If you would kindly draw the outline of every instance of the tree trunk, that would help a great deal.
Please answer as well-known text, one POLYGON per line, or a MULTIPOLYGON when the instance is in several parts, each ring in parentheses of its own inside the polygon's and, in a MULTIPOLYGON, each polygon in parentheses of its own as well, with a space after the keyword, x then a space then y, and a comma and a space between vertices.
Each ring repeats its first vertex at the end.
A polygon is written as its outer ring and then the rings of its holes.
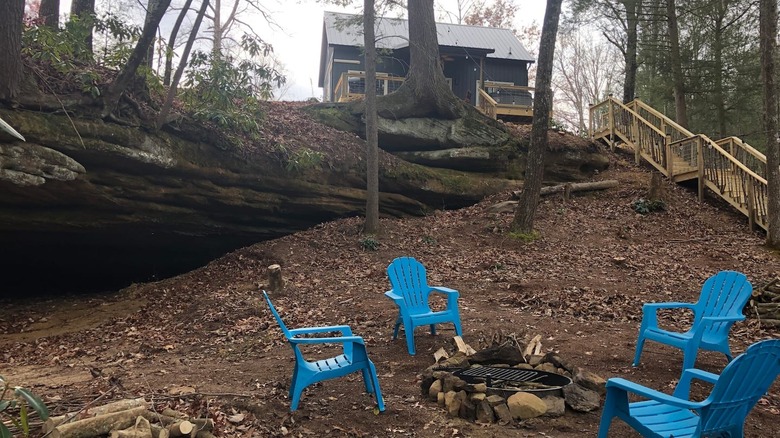
POLYGON ((625 74, 623 98, 623 102, 627 103, 631 101, 635 98, 636 82, 636 78, 638 66, 637 57, 638 35, 638 17, 640 8, 638 4, 639 0, 623 0, 626 12, 627 35, 625 55, 625 74))
MULTIPOLYGON (((71 16, 79 17, 81 19, 87 19, 87 17, 95 17, 95 0, 73 0, 71 4, 71 16)), ((92 30, 86 35, 85 43, 90 53, 93 51, 93 41, 92 30)))
POLYGON ((165 123, 177 91, 178 84, 182 76, 188 61, 189 54, 196 39, 201 24, 209 4, 209 0, 202 0, 201 7, 197 15, 181 57, 180 63, 176 71, 169 89, 164 103, 157 118, 156 127, 158 129, 165 123))
POLYGON ((767 137, 766 149, 768 192, 768 223, 767 244, 774 248, 780 248, 780 134, 779 127, 776 90, 775 85, 775 60, 778 12, 776 0, 760 0, 760 44, 764 101, 764 115, 763 119, 764 127, 767 137))
MULTIPOLYGON (((154 38, 148 47, 146 55, 145 64, 151 69, 153 69, 154 55, 154 38)), ((145 20, 146 23, 151 19, 151 15, 160 0, 148 0, 147 5, 147 10, 145 20)))
POLYGON ((59 19, 60 0, 41 0, 39 12, 39 16, 42 21, 43 26, 53 29, 58 29, 59 19))
POLYGON ((675 0, 666 0, 668 29, 671 48, 670 49, 670 59, 673 75, 676 122, 684 128, 688 128, 687 109, 685 95, 685 87, 684 78, 682 70, 682 60, 680 50, 678 22, 676 12, 676 7, 675 0))
POLYGON ((723 62, 723 39, 725 30, 723 24, 725 19, 726 9, 722 2, 716 2, 719 3, 714 32, 714 39, 712 48, 714 65, 713 64, 714 74, 714 95, 718 130, 717 137, 722 138, 726 136, 726 116, 723 71, 724 67, 723 62))
POLYGON ((108 116, 118 104, 120 97, 126 90, 140 65, 143 61, 149 46, 153 41, 157 28, 169 5, 171 0, 160 0, 150 18, 145 24, 139 40, 130 57, 127 63, 116 78, 108 88, 103 97, 103 117, 108 116))
POLYGON ((433 0, 416 0, 408 2, 409 30, 410 69, 404 82, 397 91, 377 100, 379 116, 389 119, 396 119, 416 117, 437 117, 447 119, 455 119, 464 114, 464 103, 454 95, 447 83, 442 70, 438 49, 438 42, 435 24, 433 0))
POLYGON ((213 4, 213 36, 212 55, 215 60, 221 57, 222 39, 221 7, 221 0, 215 0, 213 4))
POLYGON ((548 0, 543 25, 540 46, 533 110, 533 121, 524 184, 512 225, 512 231, 528 234, 532 233, 535 213, 538 205, 543 178, 545 152, 547 148, 549 120, 552 107, 552 97, 551 82, 555 47, 562 0, 548 0))
POLYGON ((25 0, 9 0, 4 2, 5 13, 0 14, 0 100, 6 100, 14 98, 19 90, 23 72, 21 57, 21 47, 22 25, 25 0))
POLYGON ((163 83, 165 85, 170 85, 172 70, 172 63, 176 39, 182 23, 188 12, 193 0, 186 0, 184 6, 179 14, 171 32, 167 45, 166 54, 166 59, 163 83))
POLYGON ((364 0, 364 32, 366 85, 365 90, 365 108, 367 161, 366 182, 367 180, 365 222, 363 231, 367 234, 376 234, 379 229, 378 147, 377 107, 376 98, 376 53, 374 0, 364 0))

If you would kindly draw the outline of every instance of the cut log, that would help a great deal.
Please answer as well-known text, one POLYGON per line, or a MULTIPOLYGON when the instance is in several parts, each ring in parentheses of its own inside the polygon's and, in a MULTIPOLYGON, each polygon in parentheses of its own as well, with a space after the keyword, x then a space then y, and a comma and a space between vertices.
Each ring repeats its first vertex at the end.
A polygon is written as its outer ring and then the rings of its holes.
POLYGON ((184 420, 185 421, 180 421, 169 426, 168 427, 169 436, 172 438, 187 436, 194 430, 194 426, 190 421, 184 420))
POLYGON ((169 434, 168 429, 155 424, 151 424, 151 426, 152 438, 169 438, 169 434))
POLYGON ((143 417, 137 417, 135 425, 129 428, 122 430, 111 431, 110 438, 153 438, 150 422, 143 417))
POLYGON ((147 408, 148 405, 144 398, 138 398, 136 399, 125 399, 85 409, 77 413, 70 413, 50 418, 45 421, 42 429, 44 434, 48 433, 56 427, 67 422, 72 418, 77 416, 80 418, 87 418, 99 415, 127 410, 132 408, 141 407, 147 408))
POLYGON ((449 355, 443 347, 439 349, 434 353, 434 357, 435 363, 439 363, 442 359, 446 359, 449 358, 449 355))
POLYGON ((277 264, 269 265, 267 269, 268 281, 268 290, 278 292, 283 290, 284 284, 282 273, 281 266, 277 264))
MULTIPOLYGON (((169 426, 178 422, 182 421, 182 418, 169 416, 154 412, 147 411, 142 414, 146 419, 153 423, 158 423, 167 428, 169 426)), ((213 431, 214 427, 214 423, 212 419, 208 418, 203 418, 191 419, 186 420, 193 424, 194 430, 199 431, 203 430, 206 431, 213 431)), ((177 411, 178 416, 180 415, 177 411)))
POLYGON ((455 336, 453 339, 459 352, 463 353, 467 356, 470 356, 477 352, 469 345, 467 344, 463 340, 461 336, 455 336))
POLYGON ((161 414, 170 417, 183 419, 187 419, 187 415, 184 414, 180 412, 170 408, 166 408, 161 411, 161 414))
POLYGON ((51 432, 49 436, 53 438, 90 438, 108 434, 113 430, 126 429, 134 424, 138 416, 142 416, 147 410, 146 406, 141 406, 127 410, 99 415, 94 417, 88 418, 57 426, 51 432))
MULTIPOLYGON (((539 195, 546 195, 564 192, 568 189, 569 192, 600 190, 616 187, 619 185, 618 180, 603 180, 605 181, 600 181, 580 183, 571 183, 556 185, 554 186, 542 187, 539 195)), ((513 197, 517 199, 520 195, 520 191, 513 191, 513 197)))

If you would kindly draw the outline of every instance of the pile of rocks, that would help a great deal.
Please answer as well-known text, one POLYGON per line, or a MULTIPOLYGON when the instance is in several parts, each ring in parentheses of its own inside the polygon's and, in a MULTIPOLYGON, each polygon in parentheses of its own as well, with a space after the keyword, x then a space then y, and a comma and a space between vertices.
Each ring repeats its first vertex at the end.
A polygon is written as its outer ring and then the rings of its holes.
POLYGON ((540 354, 527 351, 525 355, 516 343, 507 341, 471 354, 462 349, 450 357, 443 357, 421 375, 421 388, 423 395, 445 408, 450 416, 459 417, 480 423, 492 423, 507 424, 541 416, 564 416, 567 406, 574 411, 587 412, 600 408, 601 397, 605 392, 605 379, 581 368, 572 366, 566 362, 555 353, 540 354), (560 374, 571 379, 572 383, 557 390, 546 390, 518 391, 488 387, 486 383, 468 382, 453 374, 456 370, 487 365, 495 367, 530 369, 560 374))

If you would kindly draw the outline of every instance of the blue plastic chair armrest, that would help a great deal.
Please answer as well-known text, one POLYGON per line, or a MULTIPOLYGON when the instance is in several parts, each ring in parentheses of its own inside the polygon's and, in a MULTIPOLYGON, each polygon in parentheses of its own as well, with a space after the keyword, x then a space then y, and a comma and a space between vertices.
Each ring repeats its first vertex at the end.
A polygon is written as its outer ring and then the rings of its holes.
POLYGON ((402 303, 404 302, 404 298, 402 296, 398 295, 393 291, 395 290, 392 290, 385 292, 385 296, 386 296, 391 299, 395 302, 398 303, 402 303))
POLYGON ((434 291, 436 291, 447 294, 452 294, 459 295, 459 291, 450 288, 439 286, 431 286, 430 289, 434 291))
POLYGON ((645 303, 643 306, 643 310, 648 309, 646 310, 651 310, 679 308, 683 308, 694 309, 696 305, 692 303, 672 302, 666 302, 664 303, 645 303))
POLYGON ((740 321, 745 320, 745 315, 735 315, 733 316, 716 316, 704 317, 701 319, 701 323, 705 323, 710 324, 722 322, 736 322, 740 321))
POLYGON ((612 378, 607 381, 606 386, 608 390, 611 388, 616 388, 628 392, 639 395, 648 399, 657 401, 680 408, 695 410, 702 408, 705 404, 701 402, 693 402, 660 392, 643 386, 621 378, 612 378))
POLYGON ((290 330, 290 334, 294 336, 302 334, 325 333, 330 332, 339 332, 346 336, 351 336, 352 332, 350 326, 344 325, 334 326, 312 327, 301 328, 295 329, 290 330))
POLYGON ((333 337, 311 338, 293 338, 289 339, 290 342, 296 344, 315 344, 338 343, 344 344, 347 343, 353 343, 364 344, 363 338, 359 336, 343 336, 341 337, 333 337))
POLYGON ((690 399, 690 385, 693 379, 698 379, 712 384, 716 383, 720 376, 719 375, 695 368, 690 368, 684 370, 676 388, 674 392, 674 396, 679 398, 690 399))

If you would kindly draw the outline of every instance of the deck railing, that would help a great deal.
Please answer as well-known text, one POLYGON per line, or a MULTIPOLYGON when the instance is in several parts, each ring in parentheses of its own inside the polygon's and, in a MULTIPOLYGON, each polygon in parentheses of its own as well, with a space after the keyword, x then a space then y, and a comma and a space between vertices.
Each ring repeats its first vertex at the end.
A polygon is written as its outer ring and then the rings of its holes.
POLYGON ((695 135, 638 99, 626 105, 610 96, 608 99, 590 108, 590 134, 593 139, 605 138, 613 147, 622 144, 633 150, 637 163, 642 157, 669 178, 678 181, 694 178, 699 180, 699 198, 703 200, 703 190, 706 186, 747 216, 751 226, 756 225, 767 228, 767 200, 766 159, 764 155, 736 137, 725 138, 716 142, 704 135, 695 135))
POLYGON ((485 81, 483 88, 479 90, 479 97, 477 101, 477 108, 489 117, 496 118, 500 116, 509 116, 532 117, 533 111, 534 88, 490 81, 485 81))
MULTIPOLYGON (((341 75, 334 91, 336 101, 341 102, 350 101, 364 97, 366 88, 365 73, 350 72, 346 72, 341 75)), ((376 91, 377 95, 386 95, 398 89, 405 79, 404 77, 391 76, 387 74, 377 73, 376 80, 376 91)))

